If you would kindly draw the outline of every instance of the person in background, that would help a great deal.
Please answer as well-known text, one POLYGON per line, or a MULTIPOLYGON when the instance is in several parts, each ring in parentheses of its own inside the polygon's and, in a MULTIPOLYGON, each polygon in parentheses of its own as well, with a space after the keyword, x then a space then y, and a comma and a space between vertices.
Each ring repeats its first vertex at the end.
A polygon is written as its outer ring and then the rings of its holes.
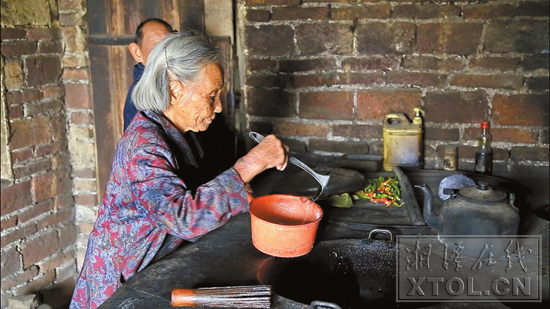
MULTIPOLYGON (((234 216, 249 211, 250 206, 247 193, 247 185, 255 176, 270 168, 285 169, 288 163, 288 147, 273 135, 268 135, 264 140, 241 157, 229 168, 218 174, 210 168, 209 162, 198 160, 205 155, 194 134, 207 130, 214 119, 223 109, 220 97, 223 87, 223 74, 220 64, 222 57, 220 51, 204 36, 180 33, 170 33, 154 47, 150 54, 142 77, 134 89, 132 97, 138 112, 119 141, 112 166, 111 174, 99 210, 97 219, 89 238, 83 266, 72 297, 70 309, 96 308, 106 301, 127 280, 153 262, 176 250, 182 243, 195 241, 207 233, 220 227, 234 216)), ((225 154, 217 153, 218 158, 225 154)))
POLYGON ((124 117, 124 132, 137 112, 137 111, 131 97, 134 88, 141 78, 147 58, 153 47, 169 33, 174 31, 171 25, 161 19, 155 18, 150 18, 140 23, 136 30, 135 41, 129 44, 129 50, 132 56, 137 63, 134 67, 133 76, 134 81, 133 82, 129 89, 125 104, 123 113, 124 117))

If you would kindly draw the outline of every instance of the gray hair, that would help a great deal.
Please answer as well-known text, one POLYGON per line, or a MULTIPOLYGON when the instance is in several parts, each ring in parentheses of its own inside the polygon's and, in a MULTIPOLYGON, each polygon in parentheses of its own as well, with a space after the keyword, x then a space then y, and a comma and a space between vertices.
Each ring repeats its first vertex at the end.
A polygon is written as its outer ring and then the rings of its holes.
POLYGON ((196 86, 199 82, 201 69, 208 64, 220 63, 222 58, 219 48, 215 47, 211 42, 208 37, 196 34, 186 33, 170 33, 160 42, 154 47, 149 56, 142 77, 135 87, 131 97, 137 110, 148 110, 160 113, 167 109, 170 104, 170 93, 169 84, 171 80, 177 79, 183 83, 189 91, 186 91, 186 100, 190 99, 196 86))

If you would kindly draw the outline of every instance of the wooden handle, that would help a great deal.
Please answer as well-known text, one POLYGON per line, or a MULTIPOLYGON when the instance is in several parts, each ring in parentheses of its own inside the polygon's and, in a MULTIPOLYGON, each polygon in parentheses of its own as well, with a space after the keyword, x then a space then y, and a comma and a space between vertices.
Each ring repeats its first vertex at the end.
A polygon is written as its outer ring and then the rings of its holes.
POLYGON ((174 306, 195 306, 196 304, 195 300, 193 299, 195 294, 193 289, 173 289, 171 295, 171 305, 174 306))

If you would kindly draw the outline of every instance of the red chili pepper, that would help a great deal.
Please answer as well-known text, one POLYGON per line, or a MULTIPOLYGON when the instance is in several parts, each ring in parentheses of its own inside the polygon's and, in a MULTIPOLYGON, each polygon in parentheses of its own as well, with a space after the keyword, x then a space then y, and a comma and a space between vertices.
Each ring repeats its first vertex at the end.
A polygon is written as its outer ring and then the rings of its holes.
POLYGON ((388 198, 378 198, 374 199, 371 199, 372 202, 384 202, 382 203, 387 204, 388 200, 388 198))
POLYGON ((374 192, 367 192, 366 195, 370 198, 368 199, 372 199, 374 194, 374 192))
POLYGON ((384 190, 384 188, 383 187, 379 187, 375 190, 378 192, 383 192, 384 190))

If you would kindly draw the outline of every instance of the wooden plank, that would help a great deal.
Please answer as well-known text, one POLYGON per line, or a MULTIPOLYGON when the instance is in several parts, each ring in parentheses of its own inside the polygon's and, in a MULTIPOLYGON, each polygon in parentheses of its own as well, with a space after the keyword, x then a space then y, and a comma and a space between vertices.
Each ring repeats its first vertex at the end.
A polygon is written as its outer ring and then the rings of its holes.
POLYGON ((87 17, 89 32, 90 35, 99 34, 108 34, 109 14, 109 8, 108 0, 95 0, 93 1, 86 1, 87 7, 87 17))
POLYGON ((125 101, 129 87, 131 83, 131 78, 129 82, 128 80, 126 60, 127 53, 128 54, 126 46, 110 46, 109 50, 111 65, 109 66, 110 94, 110 104, 111 102, 110 110, 112 111, 113 123, 115 137, 118 141, 123 133, 123 113, 125 101))
POLYGON ((160 8, 162 4, 157 1, 149 1, 143 0, 145 1, 140 1, 141 6, 140 7, 140 14, 142 17, 141 21, 142 21, 149 18, 162 18, 161 13, 162 12, 161 8, 160 8))
POLYGON ((94 34, 96 35, 91 35, 88 37, 88 41, 90 44, 103 45, 127 45, 133 42, 134 42, 135 36, 136 35, 120 35, 98 34, 94 34))
POLYGON ((109 67, 110 65, 109 50, 109 46, 104 46, 90 45, 90 52, 91 74, 93 85, 94 119, 96 134, 97 173, 99 193, 98 195, 101 199, 105 191, 107 181, 110 174, 112 164, 118 139, 116 136, 116 130, 113 121, 113 111, 111 108, 109 67))
POLYGON ((179 0, 180 26, 181 31, 190 30, 197 30, 203 33, 205 32, 205 19, 204 0, 191 1, 187 0, 179 0))
POLYGON ((180 28, 179 4, 178 0, 164 0, 162 3, 162 11, 163 11, 162 15, 164 20, 171 25, 175 30, 179 30, 180 28))

